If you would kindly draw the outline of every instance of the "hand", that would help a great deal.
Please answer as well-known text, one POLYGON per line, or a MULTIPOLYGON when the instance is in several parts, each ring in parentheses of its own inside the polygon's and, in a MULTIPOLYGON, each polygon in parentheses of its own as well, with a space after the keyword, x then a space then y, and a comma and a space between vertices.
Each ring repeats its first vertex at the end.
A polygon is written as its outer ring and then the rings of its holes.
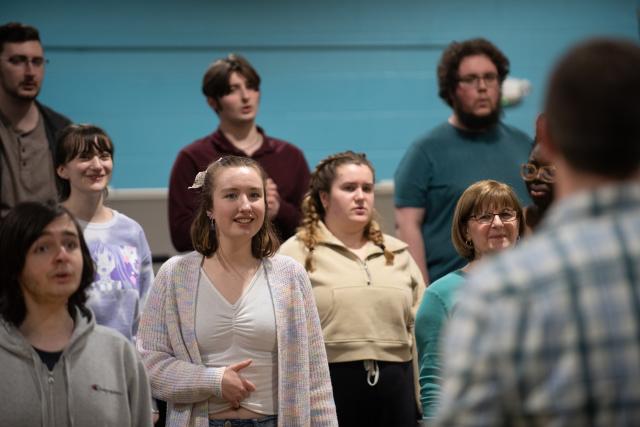
POLYGON ((280 197, 278 192, 277 185, 272 179, 268 178, 266 184, 266 188, 267 194, 266 193, 267 204, 267 214, 269 219, 273 219, 277 216, 280 206, 280 197))
POLYGON ((240 402, 249 396, 251 392, 255 391, 255 385, 242 377, 239 372, 248 366, 253 362, 250 358, 239 363, 227 366, 222 379, 222 387, 221 385, 223 399, 231 403, 235 409, 239 408, 240 402))

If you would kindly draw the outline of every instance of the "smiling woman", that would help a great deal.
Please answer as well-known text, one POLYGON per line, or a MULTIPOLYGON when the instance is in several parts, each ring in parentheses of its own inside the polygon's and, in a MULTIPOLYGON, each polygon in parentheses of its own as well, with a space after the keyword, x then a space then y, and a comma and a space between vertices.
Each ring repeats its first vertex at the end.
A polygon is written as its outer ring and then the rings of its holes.
POLYGON ((90 288, 88 305, 94 312, 97 323, 117 330, 132 341, 137 333, 140 314, 144 307, 147 294, 153 280, 153 274, 150 250, 144 233, 139 224, 127 216, 107 207, 104 203, 113 170, 114 145, 105 131, 94 125, 78 124, 66 127, 59 136, 55 156, 58 189, 63 204, 79 221, 96 267, 96 275, 90 288))
POLYGON ((464 281, 467 273, 479 260, 513 246, 524 231, 523 211, 513 189, 506 184, 491 180, 483 180, 470 185, 460 197, 455 208, 451 233, 452 242, 458 254, 468 261, 467 265, 444 276, 434 282, 427 288, 418 311, 416 321, 416 339, 420 368, 420 386, 423 415, 426 420, 432 419, 436 411, 440 394, 441 365, 440 360, 440 337, 446 323, 453 313, 457 302, 457 291, 464 281))
POLYGON ((264 427, 288 425, 336 426, 337 422, 321 329, 308 278, 303 268, 288 257, 275 255, 279 242, 267 217, 267 177, 257 161, 245 157, 225 156, 210 164, 206 170, 198 173, 191 189, 200 192, 200 203, 191 228, 191 238, 195 252, 172 258, 161 267, 149 297, 148 308, 143 314, 137 344, 149 371, 154 394, 168 402, 168 426, 197 426, 258 425, 264 427))

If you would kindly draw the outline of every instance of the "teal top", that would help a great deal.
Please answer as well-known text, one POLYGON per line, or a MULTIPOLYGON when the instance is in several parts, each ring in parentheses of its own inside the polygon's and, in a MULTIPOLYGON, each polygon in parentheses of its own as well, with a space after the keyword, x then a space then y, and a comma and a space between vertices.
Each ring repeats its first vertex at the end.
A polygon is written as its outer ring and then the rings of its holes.
POLYGON ((440 338, 446 323, 451 316, 456 302, 455 295, 459 287, 464 283, 465 273, 459 269, 444 276, 431 284, 425 292, 416 316, 416 344, 418 352, 420 391, 420 397, 423 410, 423 418, 428 419, 434 418, 440 394, 441 367, 440 362, 440 338))
POLYGON ((485 132, 470 132, 459 129, 445 122, 431 131, 428 135, 411 146, 398 166, 395 175, 394 201, 396 207, 425 208, 422 233, 430 282, 434 282, 441 277, 450 272, 463 267, 467 263, 456 251, 451 240, 452 221, 455 207, 461 195, 471 184, 484 179, 493 179, 510 185, 515 191, 523 205, 528 204, 530 199, 523 180, 520 176, 520 165, 527 161, 532 142, 528 136, 519 130, 500 122, 490 130, 485 132))

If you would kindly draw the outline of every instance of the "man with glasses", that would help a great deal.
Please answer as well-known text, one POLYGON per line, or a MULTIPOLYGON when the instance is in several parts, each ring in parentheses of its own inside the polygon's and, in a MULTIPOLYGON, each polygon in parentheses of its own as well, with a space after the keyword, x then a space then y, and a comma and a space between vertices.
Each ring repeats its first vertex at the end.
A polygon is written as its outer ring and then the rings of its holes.
POLYGON ((533 203, 524 209, 525 225, 526 225, 525 234, 530 234, 535 230, 542 220, 551 204, 554 198, 554 185, 556 178, 556 170, 548 155, 542 148, 542 144, 540 141, 543 135, 542 128, 545 118, 544 114, 540 114, 536 121, 536 135, 534 141, 534 145, 529 156, 528 162, 521 165, 521 176, 525 183, 529 195, 533 203))
POLYGON ((639 426, 640 422, 640 105, 640 46, 636 40, 593 39, 573 47, 560 59, 549 79, 545 103, 546 118, 539 143, 556 167, 555 200, 534 236, 513 250, 499 255, 471 272, 460 292, 464 293, 449 324, 443 347, 444 371, 437 426, 639 426))
POLYGON ((463 191, 472 183, 485 179, 492 179, 510 184, 522 200, 528 200, 526 190, 519 176, 519 165, 526 161, 532 141, 526 134, 501 122, 501 85, 509 71, 509 61, 499 49, 485 39, 473 39, 451 43, 443 52, 437 71, 440 97, 454 110, 448 120, 431 131, 428 135, 411 146, 400 163, 395 175, 395 199, 397 236, 408 243, 411 252, 422 271, 427 284, 462 266, 466 263, 455 251, 449 232, 456 203, 463 191))
POLYGON ((8 23, 0 27, 0 217, 4 217, 13 206, 22 201, 36 201, 57 200, 57 194, 52 156, 55 144, 56 133, 70 123, 69 119, 36 101, 43 81, 46 61, 37 28, 19 23, 8 23))

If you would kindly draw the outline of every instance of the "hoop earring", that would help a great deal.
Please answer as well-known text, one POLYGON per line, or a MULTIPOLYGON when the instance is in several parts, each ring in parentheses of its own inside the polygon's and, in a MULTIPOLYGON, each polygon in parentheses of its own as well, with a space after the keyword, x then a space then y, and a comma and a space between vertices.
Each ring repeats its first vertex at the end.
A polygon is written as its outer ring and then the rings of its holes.
POLYGON ((473 241, 471 240, 466 240, 465 243, 466 246, 470 248, 473 248, 473 241))

